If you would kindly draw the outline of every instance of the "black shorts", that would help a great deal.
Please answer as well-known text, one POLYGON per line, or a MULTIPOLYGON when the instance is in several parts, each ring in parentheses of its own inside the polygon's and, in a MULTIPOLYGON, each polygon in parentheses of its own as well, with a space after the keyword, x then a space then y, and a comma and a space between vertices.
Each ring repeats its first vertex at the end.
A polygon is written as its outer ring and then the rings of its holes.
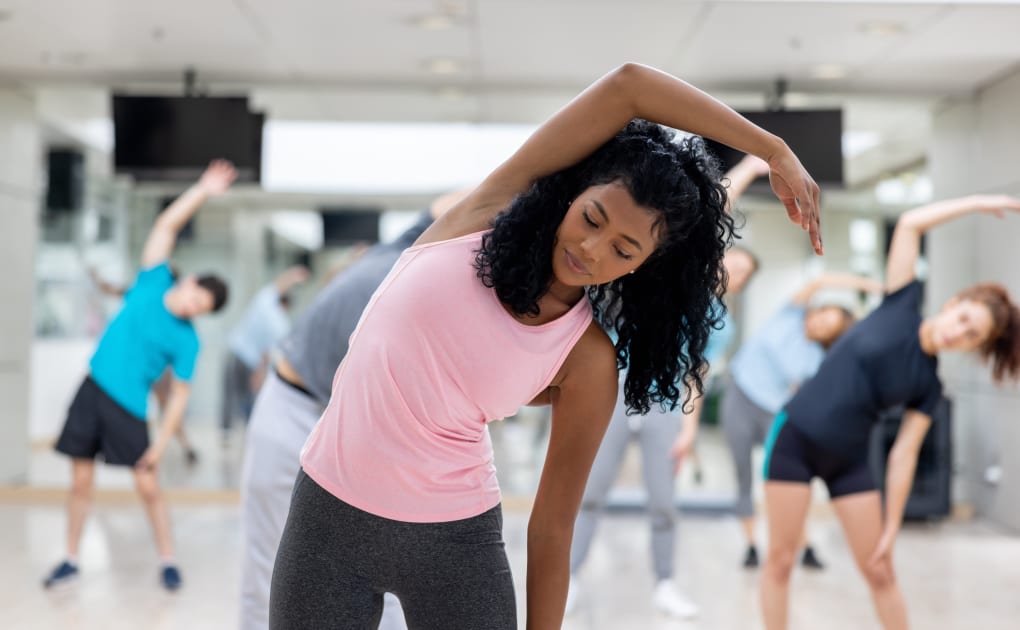
POLYGON ((852 494, 876 490, 877 486, 871 473, 866 455, 858 459, 850 459, 825 448, 814 442, 787 420, 785 410, 775 418, 766 443, 764 478, 770 481, 779 481, 809 483, 813 477, 820 477, 825 483, 832 499, 852 494))
POLYGON ((148 423, 133 415, 107 395, 90 377, 86 377, 71 404, 65 424, 55 447, 57 451, 75 458, 93 459, 100 453, 107 464, 133 466, 149 446, 148 423))

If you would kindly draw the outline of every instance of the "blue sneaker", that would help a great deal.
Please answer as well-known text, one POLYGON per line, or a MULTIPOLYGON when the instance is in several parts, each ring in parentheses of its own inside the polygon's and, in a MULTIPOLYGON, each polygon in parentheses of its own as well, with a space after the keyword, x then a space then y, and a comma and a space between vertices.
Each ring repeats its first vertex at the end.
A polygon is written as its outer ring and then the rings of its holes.
POLYGON ((79 572, 78 567, 66 561, 58 565, 44 581, 43 586, 47 589, 61 584, 68 583, 78 576, 79 572))
POLYGON ((164 566, 161 572, 161 580, 163 587, 170 591, 175 591, 180 588, 182 581, 180 573, 176 566, 168 565, 169 566, 164 566))

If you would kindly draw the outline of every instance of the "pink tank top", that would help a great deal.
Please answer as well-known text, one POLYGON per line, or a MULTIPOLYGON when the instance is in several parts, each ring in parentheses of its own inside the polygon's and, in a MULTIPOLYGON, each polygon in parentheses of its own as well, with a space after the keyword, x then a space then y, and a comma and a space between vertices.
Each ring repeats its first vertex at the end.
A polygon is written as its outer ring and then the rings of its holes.
POLYGON ((476 516, 498 505, 500 499, 487 423, 510 416, 545 390, 592 319, 591 305, 583 298, 563 316, 542 325, 529 326, 510 316, 493 291, 478 279, 474 263, 482 232, 444 241, 407 248, 371 299, 351 337, 349 351, 335 374, 330 402, 302 450, 301 464, 308 475, 334 496, 362 510, 389 519, 410 522, 443 522, 476 516))

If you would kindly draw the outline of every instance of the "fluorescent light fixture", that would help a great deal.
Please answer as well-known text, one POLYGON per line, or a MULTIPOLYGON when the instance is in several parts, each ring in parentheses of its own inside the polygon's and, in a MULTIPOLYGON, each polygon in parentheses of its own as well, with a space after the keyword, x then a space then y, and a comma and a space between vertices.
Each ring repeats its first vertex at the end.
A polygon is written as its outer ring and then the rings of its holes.
POLYGON ((463 64, 458 60, 450 58, 438 58, 430 60, 425 63, 426 70, 433 74, 444 75, 448 75, 460 73, 463 69, 463 64))
POLYGON ((452 16, 441 13, 434 13, 415 16, 410 19, 409 23, 418 28, 429 31, 435 31, 448 30, 456 25, 456 21, 452 16))
POLYGON ((835 79, 840 79, 845 77, 847 73, 845 67, 837 64, 822 64, 811 68, 811 75, 813 78, 830 80, 835 79))
POLYGON ((535 129, 534 125, 448 123, 368 123, 271 120, 265 124, 264 132, 262 185, 267 191, 280 192, 375 194, 432 194, 477 183, 511 155, 535 129))
POLYGON ((906 29, 901 23, 884 21, 870 21, 861 24, 859 28, 861 32, 869 35, 878 36, 891 36, 904 33, 906 29))

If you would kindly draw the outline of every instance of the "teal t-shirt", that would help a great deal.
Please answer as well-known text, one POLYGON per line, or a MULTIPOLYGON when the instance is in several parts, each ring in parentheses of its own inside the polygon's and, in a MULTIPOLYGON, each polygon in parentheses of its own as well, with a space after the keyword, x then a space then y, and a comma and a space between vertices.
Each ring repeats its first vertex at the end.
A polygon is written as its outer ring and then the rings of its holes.
POLYGON ((125 295, 123 306, 104 332, 90 363, 91 377, 104 392, 133 415, 142 420, 146 418, 147 397, 151 386, 170 365, 176 378, 185 381, 191 380, 199 349, 199 340, 191 322, 177 317, 168 311, 163 301, 165 293, 175 284, 172 274, 166 262, 140 271, 134 284, 125 295))

